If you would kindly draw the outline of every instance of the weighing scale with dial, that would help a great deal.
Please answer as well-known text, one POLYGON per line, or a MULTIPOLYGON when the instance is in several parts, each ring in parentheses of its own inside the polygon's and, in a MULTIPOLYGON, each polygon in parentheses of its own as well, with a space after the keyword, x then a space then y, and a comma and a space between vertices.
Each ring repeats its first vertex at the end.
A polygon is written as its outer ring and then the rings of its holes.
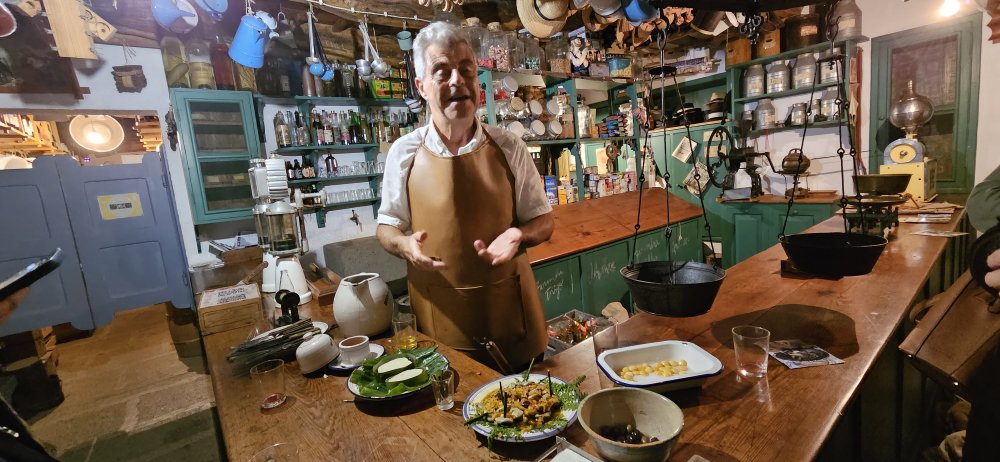
POLYGON ((926 155, 924 144, 916 139, 917 129, 929 121, 934 113, 933 106, 929 98, 916 93, 912 79, 901 98, 893 104, 889 118, 891 123, 905 132, 905 136, 890 143, 884 150, 883 164, 878 172, 886 174, 912 174, 911 179, 906 191, 917 200, 924 201, 931 199, 936 193, 936 161, 926 155))

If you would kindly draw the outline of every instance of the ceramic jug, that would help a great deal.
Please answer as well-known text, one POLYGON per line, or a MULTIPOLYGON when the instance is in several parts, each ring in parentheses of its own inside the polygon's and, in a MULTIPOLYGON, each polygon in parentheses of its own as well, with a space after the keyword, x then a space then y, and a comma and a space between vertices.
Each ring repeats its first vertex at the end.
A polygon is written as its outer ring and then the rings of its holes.
POLYGON ((361 273, 343 278, 334 297, 333 306, 333 315, 340 328, 342 334, 346 337, 360 335, 373 336, 383 332, 389 328, 391 323, 392 305, 393 298, 386 284, 377 273, 361 273))

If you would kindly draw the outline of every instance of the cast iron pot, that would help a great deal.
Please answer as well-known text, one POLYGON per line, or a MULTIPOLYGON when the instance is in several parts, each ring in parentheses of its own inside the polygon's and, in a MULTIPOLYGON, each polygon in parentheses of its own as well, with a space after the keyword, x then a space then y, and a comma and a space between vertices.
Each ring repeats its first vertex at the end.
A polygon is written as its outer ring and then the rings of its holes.
POLYGON ((891 195, 903 193, 906 189, 912 174, 883 174, 853 175, 855 186, 858 192, 862 194, 879 195, 891 195))
POLYGON ((656 315, 682 317, 696 316, 707 312, 711 307, 725 276, 725 271, 708 264, 693 262, 663 261, 654 261, 634 264, 621 269, 621 273, 629 287, 634 305, 639 309, 656 315))
POLYGON ((811 274, 836 277, 868 274, 875 265, 887 243, 885 237, 853 233, 811 233, 788 235, 781 237, 781 245, 796 269, 811 274))

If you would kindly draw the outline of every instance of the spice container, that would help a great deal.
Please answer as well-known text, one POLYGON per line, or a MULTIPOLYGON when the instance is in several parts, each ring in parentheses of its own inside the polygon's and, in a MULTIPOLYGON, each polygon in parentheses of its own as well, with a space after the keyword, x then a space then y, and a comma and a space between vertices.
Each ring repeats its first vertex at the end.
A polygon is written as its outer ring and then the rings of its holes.
POLYGON ((822 98, 822 114, 829 120, 840 120, 840 108, 837 103, 838 96, 840 95, 836 87, 827 89, 822 98))
POLYGON ((756 64, 748 68, 744 77, 744 83, 745 97, 753 97, 763 95, 765 92, 765 73, 762 65, 756 64))
POLYGON ((808 106, 806 102, 792 104, 790 119, 791 125, 796 126, 800 126, 805 124, 807 117, 807 112, 808 106))
MULTIPOLYGON (((839 75, 841 68, 841 63, 837 61, 824 62, 820 67, 820 83, 825 84, 838 82, 840 79, 839 75)), ((831 56, 829 51, 821 54, 821 57, 827 57, 831 56)), ((832 52, 835 54, 840 54, 840 49, 835 47, 832 52)))
POLYGON ((493 63, 489 56, 488 44, 484 43, 486 40, 487 31, 481 26, 478 18, 472 17, 466 19, 465 25, 461 28, 464 34, 477 58, 477 65, 486 68, 493 68, 493 63))
POLYGON ((813 85, 815 78, 816 68, 816 61, 811 52, 798 55, 795 62, 795 66, 793 70, 793 87, 796 89, 807 88, 813 85))
POLYGON ((756 121, 756 128, 759 130, 774 128, 775 126, 775 109, 770 98, 764 98, 759 101, 755 111, 756 121))
POLYGON ((553 72, 564 73, 571 73, 570 61, 565 57, 568 50, 568 43, 562 35, 551 39, 548 44, 546 50, 546 58, 549 62, 549 70, 553 72))
POLYGON ((767 93, 776 93, 785 91, 790 88, 790 70, 784 61, 778 61, 770 65, 767 75, 767 93))

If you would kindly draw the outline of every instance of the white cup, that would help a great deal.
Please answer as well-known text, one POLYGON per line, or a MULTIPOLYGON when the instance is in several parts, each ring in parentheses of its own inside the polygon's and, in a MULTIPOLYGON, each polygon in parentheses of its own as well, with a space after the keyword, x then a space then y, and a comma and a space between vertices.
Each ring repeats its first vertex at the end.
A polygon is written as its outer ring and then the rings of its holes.
POLYGON ((370 352, 370 342, 368 336, 354 336, 346 338, 339 343, 341 354, 341 364, 348 366, 360 365, 366 359, 370 352))

